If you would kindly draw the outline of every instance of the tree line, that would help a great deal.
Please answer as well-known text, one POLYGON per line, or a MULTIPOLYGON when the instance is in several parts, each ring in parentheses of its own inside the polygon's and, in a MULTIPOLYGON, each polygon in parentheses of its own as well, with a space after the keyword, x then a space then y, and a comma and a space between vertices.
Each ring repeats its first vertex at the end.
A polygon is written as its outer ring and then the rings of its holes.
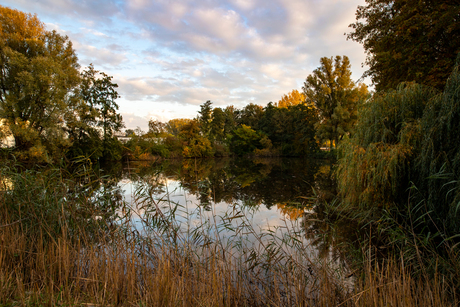
POLYGON ((133 159, 151 159, 155 157, 205 157, 231 155, 298 156, 317 154, 320 146, 328 139, 330 146, 335 146, 349 134, 356 119, 358 101, 368 98, 365 84, 356 85, 351 78, 349 57, 322 58, 319 67, 306 79, 302 92, 294 90, 276 103, 271 102, 265 107, 250 103, 240 110, 231 105, 225 108, 213 107, 211 100, 203 103, 195 119, 174 119, 166 123, 150 120, 148 132, 144 133, 138 129, 125 131, 132 139, 126 144, 122 144, 116 136, 124 126, 116 101, 119 96, 111 76, 96 70, 92 64, 81 72, 77 56, 70 40, 54 31, 47 31, 37 16, 0 6, 1 43, 0 48, 0 116, 2 120, 1 138, 11 136, 15 142, 13 154, 19 160, 47 163, 84 156, 96 160, 120 160, 123 156, 133 159))
POLYGON ((265 107, 251 103, 240 109, 230 106, 224 108, 214 107, 212 101, 207 101, 201 105, 197 116, 193 119, 174 119, 164 123, 154 120, 149 121, 149 129, 147 133, 137 130, 127 130, 127 134, 132 138, 126 145, 130 150, 134 159, 150 159, 155 156, 207 157, 233 155, 280 156, 312 156, 319 153, 320 145, 337 146, 342 139, 347 137, 356 121, 359 102, 368 99, 369 95, 366 85, 353 82, 351 78, 350 63, 347 56, 338 56, 334 58, 322 57, 319 66, 304 82, 303 91, 293 90, 275 103, 271 102, 265 107))

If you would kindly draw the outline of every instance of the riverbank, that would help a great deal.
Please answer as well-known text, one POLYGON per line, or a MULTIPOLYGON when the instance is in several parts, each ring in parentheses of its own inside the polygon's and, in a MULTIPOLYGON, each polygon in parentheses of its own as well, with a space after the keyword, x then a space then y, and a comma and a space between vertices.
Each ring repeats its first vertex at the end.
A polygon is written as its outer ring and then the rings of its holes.
POLYGON ((280 236, 277 232, 258 232, 249 226, 251 217, 242 208, 193 230, 180 227, 172 215, 163 214, 162 206, 175 206, 153 199, 147 186, 136 195, 137 207, 123 202, 118 189, 111 181, 99 177, 89 169, 83 167, 71 174, 63 174, 67 170, 58 169, 18 172, 12 167, 1 169, 2 187, 0 202, 0 304, 5 306, 72 305, 89 306, 130 305, 155 306, 364 306, 400 305, 404 300, 406 306, 457 306, 456 290, 440 272, 432 279, 422 275, 412 279, 410 267, 405 267, 405 259, 374 262, 372 247, 363 252, 365 265, 359 271, 341 270, 331 258, 320 258, 309 252, 310 247, 297 230, 280 236), (140 208, 144 210, 140 224, 133 228, 129 213, 140 208), (233 236, 224 242, 214 235, 221 228, 231 229, 233 236), (248 244, 243 235, 249 233, 264 244, 248 244), (231 222, 240 221, 236 226, 231 222))

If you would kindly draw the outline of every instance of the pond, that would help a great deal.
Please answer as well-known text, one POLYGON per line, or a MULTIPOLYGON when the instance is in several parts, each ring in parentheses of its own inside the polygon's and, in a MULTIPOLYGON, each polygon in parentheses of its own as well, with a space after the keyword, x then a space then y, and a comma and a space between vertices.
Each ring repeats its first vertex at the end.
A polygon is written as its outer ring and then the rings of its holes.
POLYGON ((126 203, 130 205, 130 213, 136 227, 140 229, 144 223, 148 223, 146 216, 149 211, 160 211, 167 216, 174 215, 174 220, 184 232, 206 226, 210 237, 215 237, 217 232, 223 241, 235 233, 234 228, 244 225, 253 233, 248 240, 257 241, 254 235, 274 231, 297 231, 322 257, 337 257, 337 250, 333 248, 338 238, 331 235, 328 224, 323 221, 322 212, 318 205, 318 201, 330 201, 336 193, 331 173, 332 164, 328 161, 297 158, 258 158, 254 159, 234 158, 222 158, 220 159, 201 159, 165 160, 160 163, 131 162, 123 164, 118 171, 118 185, 123 191, 126 203))

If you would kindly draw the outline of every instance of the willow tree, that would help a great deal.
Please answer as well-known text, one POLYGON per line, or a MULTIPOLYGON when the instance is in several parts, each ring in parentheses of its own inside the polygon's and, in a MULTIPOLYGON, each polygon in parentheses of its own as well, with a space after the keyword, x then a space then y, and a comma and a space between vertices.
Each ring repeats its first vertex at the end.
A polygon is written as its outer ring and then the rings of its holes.
POLYGON ((317 135, 320 140, 329 140, 337 146, 340 140, 350 132, 357 118, 357 107, 359 101, 366 98, 368 94, 367 87, 363 84, 356 85, 351 78, 350 63, 347 56, 336 56, 335 59, 326 57, 320 59, 321 66, 313 71, 304 82, 303 91, 306 101, 313 104, 318 110, 320 120, 317 125, 317 135))
POLYGON ((72 94, 79 82, 79 77, 77 57, 68 38, 60 35, 54 31, 46 31, 44 25, 36 16, 5 7, 0 6, 0 115, 9 127, 15 140, 16 147, 21 157, 27 159, 32 158, 39 161, 49 161, 52 155, 57 155, 62 152, 62 148, 69 146, 69 140, 65 138, 64 119, 71 110, 67 107, 75 102, 72 94))
POLYGON ((365 223, 374 222, 381 225, 381 229, 391 230, 387 235, 398 235, 400 227, 405 234, 395 238, 404 248, 407 244, 406 236, 417 236, 417 242, 425 242, 420 247, 430 246, 435 250, 458 254, 460 243, 460 177, 460 84, 459 57, 455 68, 447 81, 444 91, 440 92, 431 87, 410 83, 403 83, 393 90, 378 93, 363 106, 359 113, 359 117, 353 136, 342 144, 337 173, 338 187, 343 202, 365 217, 365 223), (390 222, 396 220, 397 224, 390 222))

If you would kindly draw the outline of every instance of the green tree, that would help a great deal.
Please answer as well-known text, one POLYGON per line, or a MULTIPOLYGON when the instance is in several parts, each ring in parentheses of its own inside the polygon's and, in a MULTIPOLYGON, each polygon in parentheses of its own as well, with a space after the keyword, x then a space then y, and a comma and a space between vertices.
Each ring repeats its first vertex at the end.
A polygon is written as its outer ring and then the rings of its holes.
POLYGON ((226 117, 224 111, 220 108, 214 108, 212 112, 212 119, 210 125, 210 134, 213 139, 217 141, 223 141, 223 140, 225 136, 225 127, 226 117))
POLYGON ((115 101, 118 95, 115 89, 118 85, 111 82, 112 77, 102 72, 95 70, 91 63, 88 68, 81 73, 81 82, 78 91, 78 95, 79 103, 74 106, 70 116, 66 120, 66 128, 73 143, 70 153, 71 156, 85 155, 95 158, 103 157, 107 160, 117 160, 121 158, 121 144, 117 144, 117 140, 114 135, 115 132, 119 132, 123 125, 121 114, 117 114, 118 106, 115 101))
POLYGON ((363 84, 356 86, 351 78, 350 63, 347 56, 336 56, 335 59, 326 57, 320 59, 321 66, 314 70, 313 74, 309 75, 304 83, 303 89, 307 102, 312 102, 319 112, 320 120, 317 125, 317 136, 322 140, 327 140, 334 141, 336 146, 343 137, 350 132, 351 128, 356 121, 357 106, 360 99, 364 99, 368 96, 367 87, 363 84))
POLYGON ((370 67, 364 76, 370 76, 378 91, 393 88, 403 81, 411 81, 435 87, 442 90, 450 73, 454 66, 456 56, 460 51, 460 24, 459 20, 460 6, 459 1, 445 0, 432 1, 426 0, 391 1, 387 0, 366 0, 366 5, 358 7, 356 14, 357 21, 349 26, 354 30, 348 34, 348 38, 363 44, 367 54, 366 64, 370 67))
POLYGON ((315 125, 318 121, 317 112, 315 108, 308 107, 305 103, 281 108, 277 108, 270 102, 264 110, 264 115, 260 122, 261 131, 269 137, 275 147, 280 148, 282 155, 293 155, 295 156, 311 154, 318 150, 318 145, 315 139, 315 125))
POLYGON ((64 118, 71 116, 69 106, 76 105, 72 93, 76 88, 80 81, 78 69, 77 57, 68 38, 54 32, 45 31, 44 26, 36 16, 0 6, 0 116, 9 127, 15 140, 16 147, 19 157, 39 161, 50 161, 53 157, 58 158, 59 154, 71 144, 65 137, 64 118))
POLYGON ((227 107, 224 110, 225 115, 224 134, 226 136, 230 133, 235 129, 236 129, 237 123, 237 116, 238 116, 236 108, 232 105, 227 107))
POLYGON ((212 102, 208 100, 200 106, 199 116, 198 118, 201 125, 201 130, 204 134, 205 136, 209 136, 210 132, 212 116, 212 102))
POLYGON ((263 115, 263 109, 261 106, 251 103, 247 105, 240 111, 239 110, 239 115, 237 119, 237 123, 240 125, 245 125, 257 130, 259 129, 259 122, 263 115))
POLYGON ((262 139, 263 135, 250 127, 243 124, 238 129, 234 130, 229 139, 230 147, 231 151, 238 155, 252 154, 255 149, 261 149, 263 145, 259 142, 262 139))

